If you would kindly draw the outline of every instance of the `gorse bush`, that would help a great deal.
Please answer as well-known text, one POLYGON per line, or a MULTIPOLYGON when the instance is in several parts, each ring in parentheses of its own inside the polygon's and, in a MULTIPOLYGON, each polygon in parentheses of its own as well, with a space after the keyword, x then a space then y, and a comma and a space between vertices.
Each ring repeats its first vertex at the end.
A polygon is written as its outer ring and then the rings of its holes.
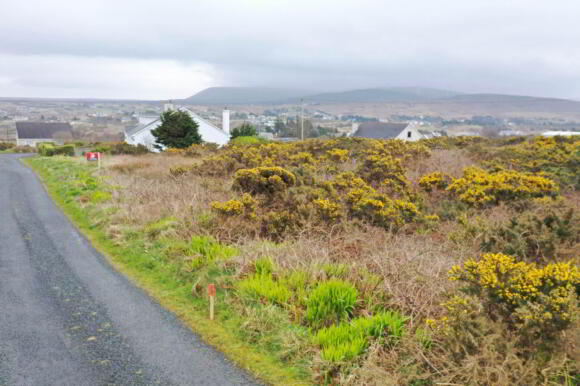
POLYGON ((471 205, 482 206, 492 204, 496 204, 500 201, 507 201, 524 198, 528 198, 546 196, 553 196, 558 194, 559 188, 555 182, 544 177, 534 175, 530 175, 515 171, 509 171, 505 170, 493 173, 489 173, 480 168, 470 167, 464 170, 463 178, 455 179, 446 189, 456 194, 461 201, 471 205))
POLYGON ((357 300, 358 292, 356 288, 351 284, 345 281, 337 279, 333 279, 321 283, 313 290, 308 299, 307 304, 307 319, 310 324, 315 327, 319 327, 333 323, 338 323, 349 318, 353 314, 357 300))
POLYGON ((552 212, 542 215, 523 214, 512 218, 506 223, 498 225, 484 232, 484 238, 480 245, 484 252, 500 252, 518 257, 525 260, 539 262, 543 261, 550 262, 557 260, 573 258, 577 253, 580 241, 580 221, 572 208, 563 213, 552 212))
POLYGON ((547 336, 551 336, 569 326, 576 318, 578 298, 580 291, 580 272, 577 266, 571 263, 554 263, 541 267, 533 263, 517 262, 513 256, 501 254, 484 254, 479 261, 471 260, 466 261, 462 266, 455 266, 449 271, 450 279, 465 283, 469 292, 481 298, 490 314, 501 317, 507 324, 515 324, 521 329, 536 328, 538 333, 547 336))
POLYGON ((272 194, 284 191, 289 187, 295 184, 296 178, 292 173, 280 167, 258 167, 253 169, 242 169, 237 171, 234 177, 234 181, 233 188, 240 191, 252 194, 272 194))
POLYGON ((433 189, 437 189, 441 190, 447 188, 451 180, 451 178, 445 174, 441 172, 435 172, 422 176, 419 181, 419 185, 429 192, 433 190, 433 189))

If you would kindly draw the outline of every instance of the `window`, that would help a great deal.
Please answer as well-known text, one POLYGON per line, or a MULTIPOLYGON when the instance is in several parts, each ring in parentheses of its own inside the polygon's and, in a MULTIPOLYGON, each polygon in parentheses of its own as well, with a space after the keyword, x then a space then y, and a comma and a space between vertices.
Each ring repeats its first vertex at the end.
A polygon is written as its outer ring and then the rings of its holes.
POLYGON ((411 138, 412 134, 412 132, 410 131, 408 131, 407 136, 407 138, 411 138))

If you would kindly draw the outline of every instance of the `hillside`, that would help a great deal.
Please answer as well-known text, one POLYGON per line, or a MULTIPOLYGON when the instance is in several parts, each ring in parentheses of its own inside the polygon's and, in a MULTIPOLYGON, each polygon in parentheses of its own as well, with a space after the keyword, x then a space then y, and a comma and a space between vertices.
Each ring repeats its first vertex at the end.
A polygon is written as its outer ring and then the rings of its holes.
POLYGON ((399 88, 375 88, 351 90, 341 92, 325 93, 310 96, 306 96, 304 99, 310 102, 375 102, 400 101, 419 101, 453 97, 461 94, 453 91, 425 88, 397 87, 399 88))
POLYGON ((245 87, 209 87, 190 97, 180 101, 184 103, 195 104, 259 104, 282 103, 293 98, 298 98, 308 93, 302 90, 297 90, 277 88, 245 87))

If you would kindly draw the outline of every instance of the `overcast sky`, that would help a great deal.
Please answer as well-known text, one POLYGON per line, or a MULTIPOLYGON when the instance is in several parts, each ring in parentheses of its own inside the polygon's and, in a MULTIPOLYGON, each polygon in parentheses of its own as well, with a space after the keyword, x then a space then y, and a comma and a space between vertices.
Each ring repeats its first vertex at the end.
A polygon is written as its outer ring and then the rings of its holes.
POLYGON ((580 99, 580 0, 261 0, 0 0, 0 96, 43 97, 81 97, 159 99, 184 98, 209 86, 262 86, 325 90, 393 86, 423 86, 470 92, 488 92, 562 97, 580 99))

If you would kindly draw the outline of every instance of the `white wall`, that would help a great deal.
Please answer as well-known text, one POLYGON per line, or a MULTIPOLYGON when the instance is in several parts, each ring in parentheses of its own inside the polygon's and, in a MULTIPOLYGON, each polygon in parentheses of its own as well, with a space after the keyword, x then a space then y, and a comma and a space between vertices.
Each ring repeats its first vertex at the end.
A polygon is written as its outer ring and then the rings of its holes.
POLYGON ((423 135, 420 134, 416 127, 410 125, 400 132, 399 135, 394 138, 406 141, 417 141, 423 138, 423 135), (410 132, 410 137, 409 135, 410 132))

